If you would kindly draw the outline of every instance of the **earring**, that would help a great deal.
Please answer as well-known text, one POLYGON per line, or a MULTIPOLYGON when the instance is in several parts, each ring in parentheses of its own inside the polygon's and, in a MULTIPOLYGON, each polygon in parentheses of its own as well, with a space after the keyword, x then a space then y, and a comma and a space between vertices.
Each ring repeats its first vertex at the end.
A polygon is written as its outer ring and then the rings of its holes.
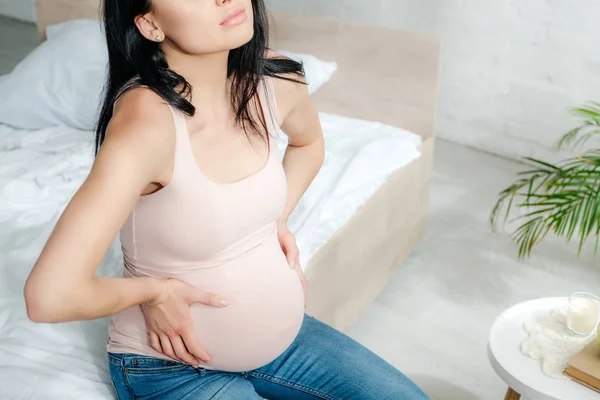
POLYGON ((156 41, 159 42, 161 42, 163 40, 162 35, 161 37, 160 35, 156 37, 156 41))

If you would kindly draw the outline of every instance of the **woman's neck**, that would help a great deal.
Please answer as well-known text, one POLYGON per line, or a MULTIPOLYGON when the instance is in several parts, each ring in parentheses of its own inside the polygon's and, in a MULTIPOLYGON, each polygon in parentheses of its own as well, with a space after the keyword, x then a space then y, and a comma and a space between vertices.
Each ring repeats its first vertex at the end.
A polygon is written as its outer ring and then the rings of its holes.
POLYGON ((230 88, 227 73, 229 51, 224 52, 193 56, 180 53, 176 54, 169 54, 167 57, 170 69, 182 76, 189 82, 192 87, 192 103, 196 108, 196 115, 212 118, 213 117, 221 117, 224 111, 228 113, 231 104, 230 95, 230 88))

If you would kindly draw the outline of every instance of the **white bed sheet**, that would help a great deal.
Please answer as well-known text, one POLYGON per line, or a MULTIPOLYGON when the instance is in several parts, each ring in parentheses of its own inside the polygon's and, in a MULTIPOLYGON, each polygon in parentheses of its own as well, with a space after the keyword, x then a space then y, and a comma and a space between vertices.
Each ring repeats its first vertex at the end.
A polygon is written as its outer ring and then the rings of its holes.
MULTIPOLYGON (((26 131, 0 126, 0 398, 4 400, 15 399, 113 399, 106 362, 105 345, 108 319, 55 325, 33 324, 27 319, 23 297, 23 284, 60 214, 89 171, 92 161, 92 133, 61 127, 32 131, 26 131)), ((326 156, 324 165, 290 218, 290 229, 295 233, 301 254, 300 261, 303 269, 315 253, 387 179, 391 173, 419 157, 420 136, 387 125, 320 113, 326 143, 326 156)), ((119 276, 122 272, 120 247, 116 238, 100 267, 99 273, 106 276, 119 276)), ((283 139, 278 145, 282 158, 286 144, 283 139)))

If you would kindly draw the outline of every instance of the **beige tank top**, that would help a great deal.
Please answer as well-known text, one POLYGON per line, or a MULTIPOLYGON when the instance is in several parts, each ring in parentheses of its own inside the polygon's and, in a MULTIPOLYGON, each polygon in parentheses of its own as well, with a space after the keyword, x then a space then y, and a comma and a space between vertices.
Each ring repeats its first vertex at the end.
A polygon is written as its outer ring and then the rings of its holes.
MULTIPOLYGON (((227 307, 217 308, 195 303, 190 310, 194 329, 199 342, 213 358, 211 364, 199 363, 204 368, 239 372, 258 368, 272 361, 285 351, 298 334, 304 315, 304 303, 302 286, 296 272, 290 268, 277 239, 277 220, 283 211, 287 198, 286 177, 274 141, 270 137, 268 157, 262 169, 242 180, 232 183, 216 183, 204 176, 198 167, 191 148, 185 114, 170 106, 173 115, 176 137, 173 175, 169 184, 156 193, 141 197, 122 228, 120 236, 124 257, 124 277, 138 277, 175 278, 201 289, 223 295, 230 302, 227 307)), ((139 304, 113 316, 110 322, 107 350, 114 353, 130 353, 170 359, 151 348, 143 314, 139 304)), ((269 135, 278 136, 277 111, 271 78, 261 79, 258 94, 269 135)))

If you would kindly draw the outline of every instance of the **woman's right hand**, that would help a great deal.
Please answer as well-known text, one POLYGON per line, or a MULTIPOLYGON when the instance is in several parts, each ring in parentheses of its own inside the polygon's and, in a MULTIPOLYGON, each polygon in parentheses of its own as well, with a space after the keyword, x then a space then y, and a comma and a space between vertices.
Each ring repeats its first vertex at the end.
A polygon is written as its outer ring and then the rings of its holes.
POLYGON ((175 279, 161 280, 164 284, 164 291, 158 297, 147 303, 141 305, 148 329, 151 347, 155 350, 172 358, 191 365, 195 367, 199 366, 198 359, 210 363, 212 358, 198 342, 194 332, 189 310, 192 304, 199 303, 215 307, 224 307, 228 304, 225 299, 214 293, 206 292, 175 279))

